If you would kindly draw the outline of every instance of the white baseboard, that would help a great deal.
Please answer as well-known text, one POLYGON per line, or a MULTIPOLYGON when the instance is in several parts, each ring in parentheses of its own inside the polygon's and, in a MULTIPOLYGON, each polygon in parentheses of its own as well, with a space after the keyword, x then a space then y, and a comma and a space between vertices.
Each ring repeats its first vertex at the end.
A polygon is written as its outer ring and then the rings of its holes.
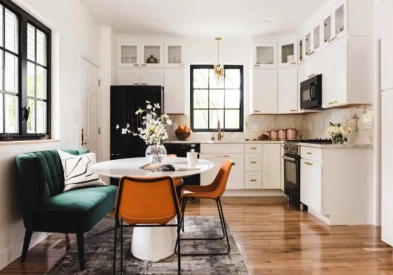
POLYGON ((285 196, 282 190, 253 190, 249 189, 245 190, 244 189, 240 190, 229 190, 227 189, 223 195, 223 196, 228 197, 250 197, 269 196, 285 196))
MULTIPOLYGON (((21 256, 24 238, 22 238, 22 239, 1 251, 0 254, 0 270, 1 270, 8 265, 21 256)), ((53 233, 35 232, 37 233, 33 233, 30 243, 29 250, 45 239, 50 235, 53 233)), ((29 255, 27 255, 27 262, 29 258, 29 255)))

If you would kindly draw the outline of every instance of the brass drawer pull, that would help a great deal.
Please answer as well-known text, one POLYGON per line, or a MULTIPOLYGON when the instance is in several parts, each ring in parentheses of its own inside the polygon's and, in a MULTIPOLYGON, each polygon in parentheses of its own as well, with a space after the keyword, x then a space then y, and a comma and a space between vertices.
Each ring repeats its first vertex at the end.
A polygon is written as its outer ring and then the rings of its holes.
POLYGON ((251 161, 251 164, 256 164, 258 162, 254 161, 251 161))
POLYGON ((258 180, 253 179, 249 180, 252 182, 256 182, 258 180))
POLYGON ((139 64, 134 64, 134 66, 139 66, 139 64))
POLYGON ((258 149, 256 147, 252 147, 249 149, 258 149))
POLYGON ((292 62, 289 64, 293 65, 298 63, 297 62, 292 62))
POLYGON ((338 103, 336 102, 338 101, 335 101, 327 103, 330 105, 338 103))
POLYGON ((338 37, 336 36, 333 37, 328 40, 329 43, 333 41, 338 37))
POLYGON ((313 164, 308 162, 305 162, 305 164, 312 166, 313 166, 313 164))
POLYGON ((255 113, 260 112, 259 110, 254 110, 255 113))
POLYGON ((316 52, 314 51, 313 51, 309 53, 309 57, 310 56, 316 52))
POLYGON ((316 75, 317 74, 312 74, 307 77, 310 78, 316 75))
POLYGON ((295 109, 289 111, 293 112, 298 111, 295 109))
POLYGON ((145 85, 146 87, 147 83, 141 83, 141 85, 145 85))
POLYGON ((228 155, 224 155, 224 157, 231 157, 228 155))
POLYGON ((217 155, 214 157, 218 158, 216 157, 221 157, 221 155, 217 155))
POLYGON ((147 66, 147 64, 143 64, 140 66, 147 66))
POLYGON ((312 153, 311 152, 307 152, 307 154, 312 155, 312 153))
POLYGON ((260 65, 254 65, 254 67, 260 67, 260 65))

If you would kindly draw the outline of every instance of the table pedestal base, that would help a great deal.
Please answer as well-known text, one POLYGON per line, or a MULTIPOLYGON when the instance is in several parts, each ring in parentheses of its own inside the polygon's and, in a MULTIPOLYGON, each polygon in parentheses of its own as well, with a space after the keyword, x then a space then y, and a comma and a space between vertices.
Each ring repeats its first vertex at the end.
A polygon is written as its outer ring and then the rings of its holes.
MULTIPOLYGON (((176 227, 134 227, 133 232, 131 248, 131 252, 133 256, 141 260, 156 262, 173 255, 176 241, 176 227)), ((175 219, 168 223, 171 224, 175 224, 175 219)))

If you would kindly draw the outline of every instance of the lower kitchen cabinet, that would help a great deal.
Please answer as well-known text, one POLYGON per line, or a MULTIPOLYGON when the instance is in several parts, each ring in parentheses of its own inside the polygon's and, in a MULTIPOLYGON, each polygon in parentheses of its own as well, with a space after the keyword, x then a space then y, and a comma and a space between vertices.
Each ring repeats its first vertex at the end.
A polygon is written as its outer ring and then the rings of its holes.
POLYGON ((281 144, 263 144, 263 165, 262 169, 263 173, 263 189, 280 189, 281 187, 281 144))
POLYGON ((261 189, 263 188, 262 173, 263 172, 246 172, 245 175, 245 189, 261 189))
POLYGON ((302 159, 301 162, 301 174, 300 172, 301 178, 301 203, 305 204, 322 215, 322 163, 314 160, 302 159))
POLYGON ((214 163, 214 167, 211 169, 205 172, 201 173, 201 185, 208 185, 213 182, 213 181, 218 173, 222 164, 222 154, 201 154, 200 157, 201 159, 205 159, 214 163))

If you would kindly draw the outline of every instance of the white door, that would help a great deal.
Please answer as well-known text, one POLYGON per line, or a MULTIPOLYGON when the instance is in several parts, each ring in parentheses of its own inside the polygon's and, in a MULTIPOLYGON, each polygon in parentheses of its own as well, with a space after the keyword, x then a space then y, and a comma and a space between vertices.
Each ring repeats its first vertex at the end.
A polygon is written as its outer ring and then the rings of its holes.
POLYGON ((152 85, 163 86, 163 70, 159 69, 156 70, 152 69, 153 70, 146 69, 142 69, 141 72, 141 85, 152 85))
POLYGON ((280 69, 278 75, 278 113, 292 113, 297 112, 298 99, 297 84, 298 81, 297 76, 297 67, 285 69, 280 69))
POLYGON ((393 0, 386 0, 380 3, 382 6, 382 25, 384 26, 382 35, 381 36, 381 86, 382 90, 387 90, 385 89, 393 88, 393 50, 392 52, 393 46, 393 33, 391 27, 393 24, 393 0))
POLYGON ((392 167, 393 159, 393 111, 393 89, 382 92, 382 166, 382 201, 381 205, 382 219, 381 230, 382 240, 392 246, 393 246, 393 201, 391 197, 393 193, 393 171, 392 167))
POLYGON ((277 113, 277 96, 278 92, 277 75, 277 70, 267 70, 253 69, 253 114, 260 114, 277 113))
POLYGON ((87 149, 91 152, 96 153, 97 162, 100 158, 99 145, 99 128, 100 106, 100 101, 99 72, 99 68, 82 58, 81 64, 82 72, 82 79, 81 88, 82 102, 81 111, 82 109, 80 144, 80 148, 87 149))
POLYGON ((200 158, 203 159, 205 159, 214 163, 214 167, 211 169, 201 174, 201 185, 207 185, 211 184, 217 175, 219 171, 222 164, 222 155, 220 154, 201 154, 200 158))
POLYGON ((118 79, 117 84, 120 85, 139 85, 141 81, 140 79, 141 77, 141 70, 139 69, 129 69, 127 70, 118 70, 118 79))
POLYGON ((168 114, 185 114, 185 104, 184 100, 185 88, 185 69, 166 69, 164 73, 164 112, 168 114))
POLYGON ((227 184, 226 189, 244 189, 244 178, 245 174, 244 167, 245 163, 244 158, 244 154, 227 154, 223 155, 223 162, 229 159, 235 162, 235 164, 231 169, 227 184))
POLYGON ((263 151, 263 189, 280 189, 281 187, 280 177, 281 167, 281 144, 264 144, 263 151))

